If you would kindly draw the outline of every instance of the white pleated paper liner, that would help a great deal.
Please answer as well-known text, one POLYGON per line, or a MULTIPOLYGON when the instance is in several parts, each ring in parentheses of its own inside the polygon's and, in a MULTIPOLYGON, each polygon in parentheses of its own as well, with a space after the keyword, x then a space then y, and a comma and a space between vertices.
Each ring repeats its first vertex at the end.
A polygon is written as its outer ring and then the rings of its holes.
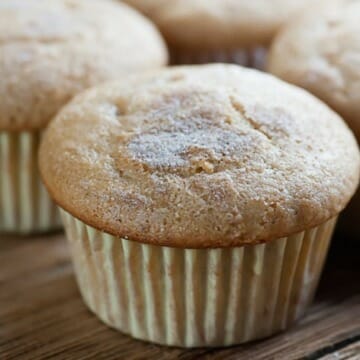
POLYGON ((170 49, 170 57, 172 65, 207 64, 208 63, 231 63, 262 70, 265 68, 267 49, 263 47, 255 47, 250 49, 237 49, 213 51, 194 52, 189 50, 170 49))
POLYGON ((38 170, 37 155, 41 134, 40 132, 0 132, 0 232, 5 233, 10 233, 25 234, 47 232, 61 228, 61 221, 59 213, 56 206, 51 200, 41 181, 38 170))
POLYGON ((319 279, 336 219, 331 220, 316 228, 263 244, 221 249, 182 249, 142 244, 106 234, 86 225, 66 212, 62 212, 65 227, 70 244, 77 279, 85 304, 106 324, 136 338, 162 344, 182 347, 223 346, 241 343, 268 336, 286 328, 301 316, 312 299, 319 279))

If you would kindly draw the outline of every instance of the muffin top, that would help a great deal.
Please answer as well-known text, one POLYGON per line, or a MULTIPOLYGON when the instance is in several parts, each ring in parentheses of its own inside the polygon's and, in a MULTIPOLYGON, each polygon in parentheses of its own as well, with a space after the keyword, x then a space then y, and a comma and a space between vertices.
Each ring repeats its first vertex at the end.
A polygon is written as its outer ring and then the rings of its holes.
POLYGON ((360 140, 360 9, 360 1, 343 1, 333 2, 333 6, 327 8, 320 13, 316 12, 309 13, 284 29, 276 40, 269 56, 269 70, 288 81, 304 87, 326 102, 344 117, 360 140))
POLYGON ((167 56, 164 44, 158 32, 149 21, 126 5, 108 0, 0 0, 0 130, 13 131, 34 130, 43 128, 59 109, 63 105, 77 93, 85 88, 115 77, 119 77, 125 72, 153 68, 165 64, 167 56))
POLYGON ((250 47, 256 45, 267 45, 281 25, 310 1, 308 0, 214 0, 209 1, 203 0, 123 0, 138 9, 147 15, 158 25, 169 44, 175 47, 201 49, 206 50, 210 49, 242 47, 250 47))
POLYGON ((77 97, 59 113, 46 132, 40 151, 40 168, 43 179, 51 195, 60 206, 87 224, 110 234, 146 243, 189 248, 223 247, 262 242, 292 234, 318 225, 338 214, 345 206, 357 187, 359 175, 359 154, 356 142, 351 132, 339 116, 310 94, 266 74, 232 65, 217 64, 195 67, 177 67, 131 77, 87 91, 77 97))

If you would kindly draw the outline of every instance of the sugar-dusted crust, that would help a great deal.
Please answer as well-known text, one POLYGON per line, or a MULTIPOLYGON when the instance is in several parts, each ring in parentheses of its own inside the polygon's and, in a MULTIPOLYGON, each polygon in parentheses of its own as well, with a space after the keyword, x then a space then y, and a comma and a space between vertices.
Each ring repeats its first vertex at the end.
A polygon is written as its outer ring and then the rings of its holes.
POLYGON ((306 92, 259 72, 232 65, 217 64, 198 67, 179 67, 130 78, 93 89, 79 96, 62 111, 49 126, 40 150, 40 168, 44 182, 57 203, 74 216, 91 226, 117 236, 147 243, 181 247, 222 247, 262 242, 296 233, 320 224, 337 215, 345 206, 357 187, 359 176, 359 151, 353 135, 341 119, 327 107, 306 92))
POLYGON ((170 45, 174 48, 193 50, 199 51, 212 49, 214 50, 230 48, 249 47, 256 45, 268 45, 275 34, 283 24, 307 5, 314 2, 307 0, 213 0, 209 1, 199 0, 123 0, 127 3, 140 10, 152 19, 158 26, 170 45))
POLYGON ((109 79, 113 79, 130 70, 143 70, 163 66, 168 59, 163 41, 154 26, 146 19, 125 5, 108 0, 0 0, 0 130, 15 131, 42 129, 63 105, 81 90, 109 79))
POLYGON ((288 81, 305 88, 323 100, 343 116, 360 140, 360 14, 360 1, 341 0, 331 2, 331 6, 325 8, 321 12, 317 11, 308 13, 297 21, 291 24, 282 31, 276 40, 269 55, 269 70, 273 73, 288 81))

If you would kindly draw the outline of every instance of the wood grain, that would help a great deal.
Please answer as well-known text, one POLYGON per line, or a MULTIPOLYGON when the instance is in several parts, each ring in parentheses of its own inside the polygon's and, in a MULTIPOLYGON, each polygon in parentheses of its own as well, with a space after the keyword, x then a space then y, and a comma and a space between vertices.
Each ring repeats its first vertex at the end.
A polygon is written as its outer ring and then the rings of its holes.
POLYGON ((360 341, 357 342, 337 351, 333 353, 320 358, 322 360, 355 360, 359 359, 360 355, 360 341))
MULTIPOLYGON (((315 302, 304 319, 289 331, 261 342, 224 349, 206 349, 186 350, 162 347, 134 340, 108 328, 98 321, 84 306, 77 288, 73 275, 67 247, 63 235, 22 239, 5 237, 0 239, 0 359, 38 360, 53 359, 104 359, 108 360, 123 359, 176 359, 185 360, 198 359, 221 360, 239 359, 264 360, 321 359, 326 360, 341 359, 360 360, 360 254, 353 251, 345 254, 340 253, 335 243, 315 302)), ((344 248, 343 242, 339 248, 344 248)))

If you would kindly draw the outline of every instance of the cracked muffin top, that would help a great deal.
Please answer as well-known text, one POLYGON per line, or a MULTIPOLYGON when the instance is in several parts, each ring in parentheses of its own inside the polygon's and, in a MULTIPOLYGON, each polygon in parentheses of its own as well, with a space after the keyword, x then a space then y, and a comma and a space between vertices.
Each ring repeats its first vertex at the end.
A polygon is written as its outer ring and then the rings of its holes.
POLYGON ((138 70, 146 70, 166 64, 167 56, 163 41, 158 32, 149 21, 126 5, 108 0, 0 0, 0 130, 13 131, 34 130, 43 128, 59 109, 63 105, 80 91, 104 81, 122 76, 126 72, 138 70))
POLYGON ((44 182, 55 200, 62 208, 87 224, 110 234, 146 243, 189 248, 227 247, 267 241, 311 228, 337 215, 345 206, 357 187, 359 175, 359 153, 355 139, 341 118, 310 94, 266 74, 232 65, 213 65, 171 68, 131 77, 92 89, 78 96, 59 113, 46 132, 40 151, 40 168, 44 182))
POLYGON ((360 13, 360 2, 349 0, 330 1, 331 6, 324 7, 321 12, 310 12, 285 28, 276 39, 269 56, 269 70, 285 80, 305 88, 324 101, 343 116, 360 140, 360 13))

